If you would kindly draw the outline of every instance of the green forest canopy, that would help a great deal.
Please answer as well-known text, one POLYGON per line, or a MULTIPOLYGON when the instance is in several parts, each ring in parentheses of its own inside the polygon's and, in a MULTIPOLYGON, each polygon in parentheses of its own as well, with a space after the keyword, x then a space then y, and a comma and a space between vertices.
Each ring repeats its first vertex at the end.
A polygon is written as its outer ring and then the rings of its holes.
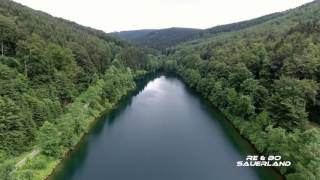
POLYGON ((320 41, 319 37, 320 27, 320 2, 314 2, 287 12, 281 16, 261 24, 238 31, 218 34, 209 38, 192 41, 167 50, 168 56, 164 66, 167 70, 178 73, 186 83, 200 93, 223 112, 232 121, 242 134, 252 142, 260 153, 268 155, 279 154, 283 158, 291 161, 293 165, 289 167, 279 167, 280 172, 290 179, 320 179, 320 139, 319 120, 320 98, 319 94, 320 88, 320 41))
MULTIPOLYGON (((88 128, 91 119, 99 115, 103 110, 112 108, 126 94, 135 87, 135 80, 146 73, 158 70, 176 73, 192 88, 197 91, 225 114, 248 140, 249 139, 261 154, 279 154, 285 159, 292 161, 292 166, 279 168, 280 172, 290 179, 320 179, 320 139, 319 118, 320 44, 320 2, 314 2, 289 11, 235 24, 215 28, 201 38, 166 49, 165 55, 159 55, 155 50, 139 48, 105 33, 39 12, 8 0, 1 0, 0 5, 0 88, 0 177, 25 179, 44 176, 40 172, 47 167, 49 163, 54 162, 63 157, 63 153, 73 148, 81 136, 88 128), (36 147, 42 150, 40 157, 12 174, 17 158, 36 147)), ((169 35, 162 39, 172 40, 169 35)))
POLYGON ((134 71, 143 69, 148 70, 152 70, 151 63, 154 59, 154 52, 146 49, 137 48, 130 45, 123 41, 96 30, 84 27, 62 19, 58 19, 44 13, 36 11, 11 1, 4 0, 0 2, 0 34, 1 38, 0 77, 0 145, 0 150, 5 154, 17 155, 25 151, 30 150, 35 143, 36 137, 38 131, 46 121, 52 122, 65 111, 64 107, 73 102, 82 93, 89 87, 97 82, 113 64, 119 68, 130 68, 134 71))

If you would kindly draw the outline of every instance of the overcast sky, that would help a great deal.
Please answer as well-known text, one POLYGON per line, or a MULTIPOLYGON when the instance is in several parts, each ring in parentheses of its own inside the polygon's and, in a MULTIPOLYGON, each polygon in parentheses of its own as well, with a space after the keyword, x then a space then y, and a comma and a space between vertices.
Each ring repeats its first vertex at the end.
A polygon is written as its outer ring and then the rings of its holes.
POLYGON ((175 27, 206 28, 253 18, 272 13, 282 11, 299 6, 313 0, 14 0, 35 9, 43 11, 55 16, 74 21, 82 25, 88 26, 108 32, 125 30, 146 29, 153 29, 175 27))

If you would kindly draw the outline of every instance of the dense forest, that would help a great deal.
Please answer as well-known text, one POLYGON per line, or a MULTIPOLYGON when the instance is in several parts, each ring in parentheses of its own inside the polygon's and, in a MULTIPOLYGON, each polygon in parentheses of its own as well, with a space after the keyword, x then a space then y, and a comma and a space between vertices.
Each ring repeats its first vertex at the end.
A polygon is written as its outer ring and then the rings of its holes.
POLYGON ((0 0, 0 34, 1 40, 0 77, 0 179, 43 179, 47 174, 41 175, 42 171, 46 170, 46 165, 62 157, 64 153, 73 148, 88 128, 91 121, 103 111, 113 108, 120 99, 135 87, 135 80, 148 71, 152 71, 156 65, 154 51, 134 47, 123 41, 99 31, 84 27, 62 19, 55 18, 45 13, 36 11, 8 0, 0 0), (31 151, 36 152, 41 151, 40 159, 16 171, 17 167, 16 163, 27 153, 31 151))
POLYGON ((110 34, 120 37, 125 40, 127 40, 138 46, 153 48, 158 50, 163 51, 167 48, 173 47, 181 43, 193 40, 196 40, 200 38, 204 39, 211 37, 220 33, 237 31, 253 26, 258 25, 281 16, 285 14, 285 12, 275 13, 250 20, 229 24, 216 26, 211 28, 205 29, 178 28, 158 29, 159 30, 153 29, 139 30, 127 31, 115 32, 110 34))
POLYGON ((320 97, 319 93, 320 71, 320 41, 319 37, 320 27, 320 2, 314 2, 291 11, 281 16, 259 25, 235 32, 225 33, 205 39, 184 44, 170 50, 164 67, 168 71, 175 72, 192 88, 200 93, 227 116, 240 131, 242 135, 249 139, 261 154, 269 155, 280 154, 282 158, 293 162, 291 167, 279 167, 280 172, 288 179, 304 180, 315 180, 320 179, 320 138, 319 119, 320 97))
POLYGON ((124 31, 113 33, 112 34, 119 37, 129 41, 138 46, 153 48, 159 50, 163 50, 169 47, 175 46, 176 45, 182 42, 185 42, 200 37, 200 32, 202 32, 203 31, 199 29, 183 28, 167 28, 169 29, 149 30, 124 31))
POLYGON ((0 0, 0 7, 0 145, 0 178, 5 179, 45 179, 68 151, 73 149, 90 127, 94 120, 104 112, 113 109, 121 99, 136 87, 136 80, 149 73, 163 71, 174 73, 180 76, 186 84, 198 92, 224 113, 244 137, 248 139, 261 154, 269 155, 280 154, 283 159, 292 161, 292 166, 277 168, 287 179, 306 180, 320 180, 320 93, 320 41, 319 37, 320 27, 320 3, 316 1, 286 12, 278 13, 247 21, 212 28, 204 30, 174 28, 165 30, 145 30, 141 32, 126 33, 127 37, 139 42, 148 49, 137 47, 112 35, 45 14, 8 0, 0 0), (21 161, 29 154, 39 154, 31 160, 21 161), (153 48, 165 52, 162 56, 153 48))

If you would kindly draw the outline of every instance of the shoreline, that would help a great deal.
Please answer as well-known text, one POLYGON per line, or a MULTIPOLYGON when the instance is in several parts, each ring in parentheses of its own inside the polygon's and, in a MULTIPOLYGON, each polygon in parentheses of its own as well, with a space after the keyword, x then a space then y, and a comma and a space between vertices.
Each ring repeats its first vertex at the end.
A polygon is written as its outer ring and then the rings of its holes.
MULTIPOLYGON (((234 122, 225 111, 218 108, 211 103, 208 98, 203 97, 203 95, 195 89, 191 88, 183 79, 179 74, 174 75, 179 79, 186 85, 187 89, 195 94, 200 97, 201 101, 207 105, 210 109, 211 111, 214 110, 218 111, 223 117, 223 120, 231 126, 236 132, 240 137, 242 139, 248 144, 257 155, 263 155, 263 154, 259 152, 255 146, 250 140, 250 139, 244 136, 234 122)), ((282 174, 281 174, 280 170, 274 167, 267 167, 269 168, 277 174, 280 176, 278 177, 282 179, 280 180, 284 180, 287 178, 282 174)), ((260 167, 254 167, 257 168, 262 168, 260 167)))
MULTIPOLYGON (((141 89, 138 84, 140 83, 136 82, 135 81, 136 86, 120 99, 119 102, 115 103, 111 109, 107 109, 102 111, 91 119, 88 124, 89 124, 85 131, 83 132, 79 138, 79 140, 73 148, 68 150, 69 151, 64 152, 62 158, 58 160, 57 159, 51 167, 47 169, 49 173, 44 177, 40 179, 49 180, 51 179, 55 172, 56 172, 62 167, 63 163, 77 148, 77 147, 83 143, 87 135, 89 134, 93 127, 109 113, 115 110, 121 106, 122 102, 123 102, 129 98, 132 97, 133 93, 138 90, 141 89)), ((228 116, 228 115, 218 108, 217 108, 205 98, 195 90, 189 87, 188 84, 183 81, 179 75, 175 77, 177 77, 183 82, 184 82, 187 88, 195 93, 211 108, 212 108, 220 113, 223 117, 226 123, 227 123, 236 131, 238 136, 242 139, 251 147, 253 151, 261 155, 252 142, 247 138, 243 135, 241 133, 239 129, 235 124, 228 116)), ((273 167, 268 167, 278 175, 279 175, 279 178, 283 180, 286 179, 284 175, 282 175, 278 169, 273 167)), ((144 75, 146 76, 140 77, 138 81, 144 81, 147 79, 149 79, 149 75, 144 75)), ((145 81, 149 83, 149 80, 145 81)), ((158 76, 159 74, 155 75, 158 76)))
MULTIPOLYGON (((113 104, 113 107, 110 109, 106 109, 102 111, 96 116, 89 120, 88 126, 84 132, 79 138, 80 139, 72 149, 70 149, 63 154, 62 158, 57 161, 53 166, 53 168, 48 172, 50 172, 46 177, 40 178, 43 180, 50 180, 54 174, 56 172, 62 167, 63 163, 77 148, 79 146, 83 143, 85 139, 89 134, 94 126, 101 120, 113 111, 117 110, 121 105, 124 102, 130 99, 135 93, 139 92, 142 87, 139 86, 144 86, 145 83, 150 81, 146 81, 146 79, 151 79, 149 78, 154 76, 153 73, 147 73, 142 76, 138 77, 135 81, 135 87, 128 91, 117 103, 113 104)), ((155 77, 157 74, 156 72, 155 77)))
MULTIPOLYGON (((115 101, 109 102, 106 100, 109 104, 107 106, 99 103, 98 108, 95 106, 89 107, 92 98, 85 99, 93 95, 100 97, 103 91, 102 87, 105 82, 102 80, 97 81, 97 83, 89 88, 83 93, 76 98, 78 99, 74 101, 74 105, 68 106, 71 108, 77 108, 79 105, 79 103, 84 105, 81 106, 87 107, 81 111, 86 115, 80 122, 84 125, 82 131, 74 139, 74 143, 70 146, 63 149, 59 158, 52 157, 41 153, 31 159, 27 159, 25 165, 20 167, 10 176, 13 178, 21 179, 19 178, 29 177, 34 180, 46 180, 51 178, 53 174, 57 171, 60 166, 83 142, 85 138, 90 133, 92 129, 104 116, 111 112, 115 110, 121 106, 122 102, 140 89, 139 82, 147 77, 147 75, 151 73, 146 71, 142 72, 137 71, 132 77, 131 85, 129 84, 125 87, 121 87, 121 93, 115 101), (32 171, 32 174, 28 173, 32 171), (84 101, 82 100, 87 99, 84 101)), ((58 118, 60 118, 64 116, 68 117, 72 111, 70 111, 60 115, 58 118)), ((101 99, 103 104, 104 100, 101 99)))
POLYGON ((99 120, 104 116, 104 114, 111 112, 111 111, 115 109, 113 108, 109 110, 110 111, 106 110, 102 111, 97 117, 93 117, 90 121, 89 119, 89 125, 87 129, 79 138, 80 139, 73 148, 68 150, 69 151, 64 152, 62 157, 54 166, 48 175, 44 178, 42 179, 46 180, 49 180, 54 173, 59 169, 59 166, 61 166, 63 162, 64 161, 76 150, 78 146, 82 144, 85 138, 90 132, 90 131, 94 125, 96 125, 99 120))

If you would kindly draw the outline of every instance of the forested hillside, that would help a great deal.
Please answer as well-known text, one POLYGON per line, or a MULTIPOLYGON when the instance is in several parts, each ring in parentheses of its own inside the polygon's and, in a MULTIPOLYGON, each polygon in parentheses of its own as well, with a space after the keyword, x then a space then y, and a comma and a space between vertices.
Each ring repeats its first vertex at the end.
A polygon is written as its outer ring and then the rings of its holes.
POLYGON ((285 14, 285 12, 278 12, 280 13, 276 13, 264 16, 250 20, 228 24, 224 25, 216 26, 215 27, 206 29, 200 33, 200 37, 208 37, 217 34, 225 32, 229 32, 236 31, 247 28, 253 26, 258 25, 263 23, 281 16, 285 14))
POLYGON ((134 80, 140 75, 152 70, 155 63, 155 58, 151 51, 130 46, 125 42, 97 30, 81 26, 65 20, 56 18, 42 12, 34 10, 8 0, 0 0, 0 7, 0 88, 0 179, 34 179, 34 176, 44 177, 49 174, 37 174, 37 170, 49 168, 48 163, 53 162, 62 157, 65 152, 73 148, 88 128, 91 121, 103 111, 112 108, 120 98, 135 87, 134 80), (18 167, 14 165, 27 153, 35 149, 40 150, 43 158, 37 168, 26 166, 24 170, 18 170, 11 174, 18 167), (73 118, 72 114, 77 114, 77 119, 73 118))
POLYGON ((185 42, 196 38, 199 37, 200 29, 182 28, 167 28, 169 29, 149 30, 145 30, 127 31, 115 33, 112 33, 116 36, 118 36, 126 40, 128 40, 139 46, 153 48, 159 50, 163 50, 166 48, 174 46, 182 42, 185 42))
POLYGON ((304 180, 315 180, 320 179, 320 137, 319 120, 320 98, 319 94, 320 70, 320 5, 319 0, 290 11, 283 15, 259 25, 244 29, 240 31, 220 34, 213 37, 180 45, 171 51, 164 66, 167 71, 176 72, 192 88, 200 93, 227 116, 246 138, 250 140, 260 153, 267 155, 281 155, 283 159, 292 161, 292 166, 277 168, 289 179, 304 180))
POLYGON ((164 50, 168 48, 172 47, 181 43, 201 38, 205 39, 216 35, 220 33, 236 31, 264 23, 265 22, 276 18, 282 16, 286 12, 279 12, 281 13, 276 13, 264 16, 250 20, 229 24, 224 25, 220 25, 215 27, 201 30, 202 29, 178 28, 173 28, 154 30, 151 29, 147 30, 143 30, 125 31, 113 33, 111 34, 130 41, 139 46, 153 48, 159 50, 164 50))
POLYGON ((145 36, 150 33, 154 31, 157 31, 157 29, 142 29, 144 30, 139 30, 125 31, 115 32, 111 33, 111 34, 119 37, 132 42, 137 43, 137 41, 145 36))
POLYGON ((185 81, 187 85, 197 91, 225 114, 234 125, 256 148, 263 155, 281 155, 283 159, 291 161, 293 166, 277 168, 287 179, 306 180, 320 180, 320 84, 320 2, 316 1, 295 9, 262 17, 248 21, 219 26, 205 30, 178 28, 124 32, 119 35, 131 40, 138 45, 165 51, 165 55, 158 55, 155 50, 136 47, 132 44, 106 33, 65 20, 53 17, 45 13, 33 10, 9 0, 0 0, 0 156, 0 179, 45 179, 66 154, 75 147, 97 117, 104 111, 108 111, 115 107, 122 97, 126 95, 136 87, 135 81, 146 74, 160 69, 177 74, 185 81))

